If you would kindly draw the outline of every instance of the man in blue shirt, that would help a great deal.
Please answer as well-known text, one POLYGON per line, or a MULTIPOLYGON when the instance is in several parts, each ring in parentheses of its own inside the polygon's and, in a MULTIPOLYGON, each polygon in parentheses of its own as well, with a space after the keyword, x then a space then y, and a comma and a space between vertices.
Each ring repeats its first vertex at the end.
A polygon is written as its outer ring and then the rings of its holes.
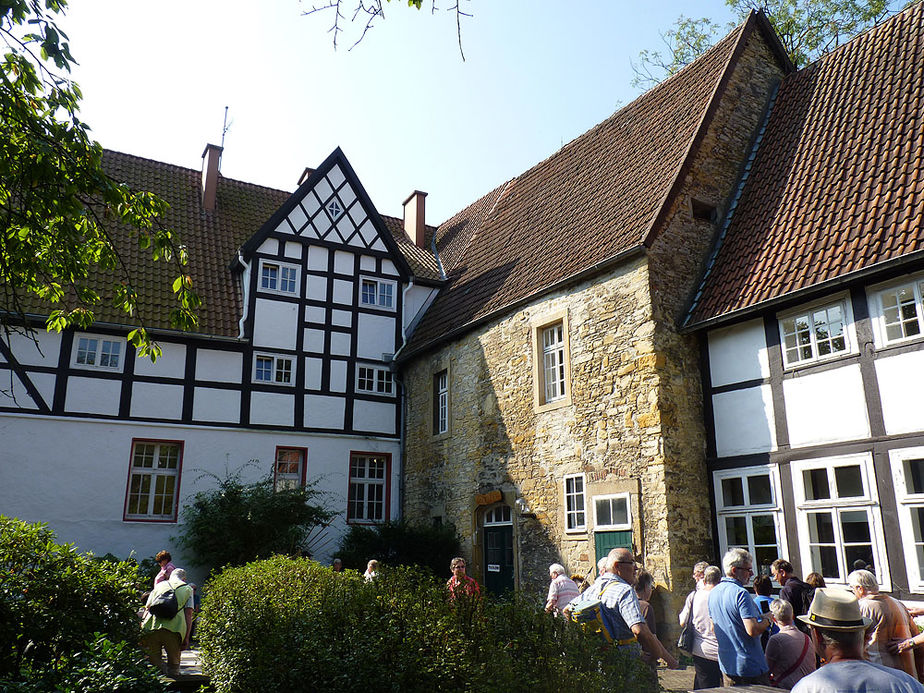
POLYGON ((725 676, 727 686, 754 684, 769 685, 768 668, 760 642, 760 637, 770 624, 769 619, 761 616, 752 597, 744 587, 749 583, 753 574, 751 554, 742 549, 733 547, 723 556, 723 570, 726 576, 710 593, 708 601, 709 613, 714 625, 715 636, 718 642, 718 656, 720 668, 725 676))

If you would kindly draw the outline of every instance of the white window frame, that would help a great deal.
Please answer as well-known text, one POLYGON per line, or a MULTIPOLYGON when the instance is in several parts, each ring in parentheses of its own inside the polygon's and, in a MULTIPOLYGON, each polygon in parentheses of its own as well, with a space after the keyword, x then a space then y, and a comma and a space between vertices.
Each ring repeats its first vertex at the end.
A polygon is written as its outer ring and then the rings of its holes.
POLYGON ((876 346, 880 348, 924 339, 924 275, 906 276, 899 280, 877 285, 868 289, 870 300, 876 346), (914 296, 915 321, 919 330, 918 334, 908 335, 893 339, 888 338, 886 319, 886 311, 883 301, 884 295, 895 292, 903 288, 911 288, 914 296))
POLYGON ((534 402, 535 411, 540 412, 571 405, 572 401, 571 387, 572 381, 570 359, 569 323, 567 311, 563 310, 556 313, 541 315, 531 321, 533 361, 532 365, 534 402), (556 338, 547 345, 546 338, 553 330, 560 330, 560 340, 556 338))
POLYGON ((124 363, 126 348, 126 343, 124 339, 118 337, 85 333, 75 333, 73 342, 71 364, 72 368, 112 372, 122 372, 124 368, 124 363), (82 353, 91 353, 81 347, 81 340, 86 340, 88 348, 90 342, 96 342, 92 352, 92 363, 83 362, 79 360, 82 353), (109 365, 101 365, 101 360, 106 360, 111 364, 112 346, 118 347, 117 362, 115 366, 109 365))
POLYGON ((565 529, 566 533, 577 532, 586 532, 587 526, 587 493, 586 478, 584 473, 565 475, 563 481, 563 496, 564 500, 563 507, 565 515, 565 529), (581 504, 581 510, 576 509, 570 510, 568 502, 569 497, 580 498, 581 504), (575 491, 569 494, 568 484, 569 480, 579 480, 581 486, 580 491, 575 491), (578 523, 579 516, 583 521, 578 523), (574 524, 570 523, 574 517, 574 524))
POLYGON ((273 473, 274 490, 278 491, 285 488, 298 488, 304 485, 307 477, 307 449, 303 448, 287 446, 277 446, 275 455, 273 473), (298 455, 296 472, 280 471, 280 464, 291 464, 293 460, 282 459, 292 452, 298 455))
POLYGON ((778 556, 788 555, 780 489, 780 478, 778 465, 772 464, 713 471, 713 485, 715 498, 716 518, 721 556, 731 548, 738 547, 746 549, 756 559, 756 544, 754 534, 753 517, 772 515, 777 540, 778 556), (748 477, 769 476, 771 493, 771 503, 750 504, 748 477), (725 519, 743 517, 747 524, 747 545, 729 543, 725 519), (722 481, 736 478, 741 480, 744 504, 738 506, 725 504, 722 486, 722 481))
POLYGON ((913 459, 924 459, 924 446, 898 449, 889 451, 889 455, 898 511, 899 524, 904 552, 909 590, 913 592, 924 592, 924 571, 917 555, 917 546, 924 546, 924 526, 921 527, 922 541, 915 542, 913 510, 924 507, 924 493, 908 493, 905 473, 905 461, 913 459))
POLYGON ((857 353, 855 333, 851 306, 847 296, 831 297, 779 314, 777 318, 784 364, 784 368, 794 368, 839 358, 857 353), (815 329, 813 314, 822 310, 826 311, 838 306, 841 310, 843 329, 844 349, 824 355, 819 354, 819 343, 815 329), (787 332, 785 326, 786 321, 795 320, 800 317, 806 317, 809 323, 809 344, 796 347, 797 351, 804 346, 810 346, 812 357, 791 360, 786 343, 787 332))
POLYGON ((360 293, 359 300, 361 306, 381 310, 395 311, 397 299, 396 282, 368 276, 360 276, 360 293), (364 289, 366 283, 370 283, 375 284, 375 295, 372 302, 366 300, 367 294, 364 289), (381 304, 382 297, 387 294, 389 298, 389 304, 381 304), (383 292, 383 287, 389 287, 388 292, 383 292))
POLYGON ((507 526, 512 525, 512 511, 511 506, 504 504, 497 505, 489 509, 485 512, 483 523, 483 527, 498 526, 507 526))
POLYGON ((269 293, 288 296, 297 296, 299 293, 300 279, 300 267, 297 265, 273 260, 261 259, 259 269, 257 291, 264 293, 269 293), (276 268, 277 272, 275 287, 264 286, 264 268, 276 268), (284 281, 293 283, 292 290, 284 290, 282 287, 284 281), (292 274, 287 278, 283 278, 286 273, 292 274))
POLYGON ((347 524, 378 524, 389 520, 390 504, 390 475, 391 471, 390 456, 383 454, 353 452, 350 456, 350 465, 348 474, 347 519, 347 524), (379 460, 383 463, 381 469, 382 475, 373 477, 369 476, 369 460, 379 460), (360 458, 367 460, 361 477, 354 475, 353 461, 360 458), (381 506, 381 516, 375 517, 374 508, 381 506), (358 516, 355 511, 358 507, 361 511, 358 516), (357 491, 362 488, 361 499, 357 491))
POLYGON ((123 521, 176 522, 184 449, 183 441, 165 440, 133 439, 131 447, 123 521), (153 513, 157 496, 166 497, 165 493, 158 493, 157 487, 160 483, 167 484, 171 478, 173 485, 171 509, 168 513, 153 513), (140 445, 153 446, 151 461, 151 466, 135 466, 136 454, 140 445), (162 451, 164 447, 176 448, 176 467, 172 468, 159 466, 162 451), (147 496, 145 512, 129 512, 133 495, 147 496), (133 485, 136 477, 140 480, 148 477, 147 493, 133 493, 133 485))
POLYGON ((394 392, 394 383, 391 372, 388 368, 383 368, 365 364, 357 364, 356 373, 356 391, 369 394, 373 394, 385 396, 392 396, 394 392), (370 380, 369 375, 371 375, 371 387, 366 387, 362 382, 366 380, 370 380), (365 369, 367 377, 363 378, 362 373, 365 369))
POLYGON ((254 353, 252 376, 252 382, 256 384, 281 386, 284 387, 293 387, 296 375, 295 363, 296 361, 295 357, 291 355, 277 355, 265 353, 254 353), (258 363, 263 359, 272 361, 272 380, 258 379, 258 363), (287 371, 289 376, 288 381, 278 379, 287 371), (288 362, 288 368, 284 367, 286 362, 288 362))
POLYGON ((593 507, 594 519, 594 531, 632 530, 632 513, 630 493, 626 492, 620 493, 595 495, 591 497, 591 502, 593 507), (626 515, 627 521, 624 523, 615 523, 603 524, 599 521, 597 509, 597 505, 598 501, 609 501, 612 512, 613 501, 624 501, 626 508, 626 515))
POLYGON ((433 378, 434 416, 434 435, 442 435, 448 433, 449 429, 449 369, 447 368, 434 374, 433 378))
POLYGON ((544 403, 553 403, 565 398, 568 384, 566 374, 566 349, 564 333, 564 323, 560 321, 540 329, 540 337, 542 348, 543 396, 544 403))
MULTIPOLYGON (((793 461, 790 466, 792 476, 799 543, 801 550, 803 575, 822 570, 812 564, 809 524, 809 514, 828 511, 837 520, 842 512, 865 511, 869 520, 871 549, 873 553, 874 572, 879 580, 880 590, 891 591, 891 583, 885 546, 883 526, 871 453, 863 453, 793 461), (859 465, 860 469, 864 495, 847 497, 843 499, 836 498, 835 468, 859 465), (804 472, 815 469, 827 469, 830 498, 807 501, 804 482, 804 472)), ((846 577, 853 569, 846 564, 845 545, 842 526, 839 520, 834 523, 835 534, 834 541, 840 576, 825 576, 826 584, 846 585, 846 577)))

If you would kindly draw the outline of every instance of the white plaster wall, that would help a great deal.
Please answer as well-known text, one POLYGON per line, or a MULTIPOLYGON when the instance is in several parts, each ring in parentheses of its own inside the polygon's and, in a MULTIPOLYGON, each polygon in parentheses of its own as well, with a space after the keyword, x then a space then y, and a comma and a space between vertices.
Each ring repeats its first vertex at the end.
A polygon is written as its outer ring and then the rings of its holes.
POLYGON ((335 251, 334 258, 334 271, 339 274, 353 275, 354 271, 355 256, 353 253, 342 251, 335 251))
POLYGON ((53 405, 56 380, 55 374, 51 373, 31 373, 29 377, 47 406, 51 408, 53 405))
POLYGON ((325 323, 326 315, 326 308, 315 306, 307 306, 305 314, 306 322, 322 325, 325 323))
POLYGON ((303 347, 304 351, 309 353, 324 354, 324 337, 325 333, 323 330, 311 329, 304 329, 304 336, 303 347))
POLYGON ((308 251, 308 266, 310 270, 319 271, 327 271, 328 267, 328 251, 326 248, 318 246, 309 246, 308 251))
POLYGON ((346 392, 347 388, 347 362, 339 360, 330 360, 330 390, 334 392, 346 392))
POLYGON ((859 365, 850 365, 832 370, 785 380, 783 387, 790 443, 792 447, 864 438, 870 435, 865 398, 859 365))
POLYGON ((130 409, 131 416, 178 420, 182 418, 183 395, 184 389, 182 385, 176 385, 153 383, 135 382, 132 387, 132 397, 130 409))
POLYGON ((279 240, 272 238, 266 238, 261 244, 257 250, 257 252, 272 255, 277 255, 279 248, 279 240))
POLYGON ((399 274, 396 267, 391 260, 387 259, 383 259, 382 264, 382 273, 393 276, 398 276, 399 274))
POLYGON ((301 259, 303 252, 303 244, 296 241, 289 241, 285 243, 284 253, 285 257, 295 259, 301 259))
POLYGON ((305 427, 322 428, 336 430, 342 430, 344 426, 345 403, 343 398, 319 395, 305 395, 305 427))
POLYGON ((333 280, 333 291, 332 302, 340 304, 349 305, 353 305, 353 282, 337 279, 333 280))
POLYGON ((165 548, 171 551, 178 566, 187 568, 192 579, 200 584, 203 576, 170 538, 179 534, 178 523, 126 522, 122 521, 133 439, 183 441, 183 452, 179 499, 180 508, 189 503, 197 492, 214 488, 213 474, 221 478, 240 469, 244 481, 255 481, 270 474, 277 445, 308 448, 308 479, 319 481, 319 489, 325 492, 329 507, 340 514, 320 540, 315 557, 328 562, 346 528, 345 519, 350 451, 392 454, 391 518, 398 518, 397 473, 400 468, 398 441, 352 437, 184 426, 175 424, 145 424, 0 414, 0 506, 5 514, 32 522, 47 522, 61 541, 74 542, 81 551, 146 558, 165 548))
POLYGON ((309 275, 307 279, 307 298, 319 301, 327 301, 327 278, 313 275, 309 275))
POLYGON ((254 424, 260 424, 290 426, 294 425, 294 394, 286 393, 252 392, 251 399, 250 421, 254 424))
POLYGON ((335 332, 332 331, 330 335, 330 352, 332 355, 343 356, 349 356, 351 352, 352 337, 349 333, 335 332))
POLYGON ((78 377, 69 377, 66 385, 65 411, 72 413, 84 413, 110 415, 118 415, 121 393, 121 380, 108 380, 78 377))
POLYGON ((193 419, 197 421, 235 423, 240 421, 240 391, 221 389, 196 387, 194 392, 193 409, 193 419))
POLYGON ((254 347, 261 347, 295 349, 298 324, 299 306, 294 303, 261 299, 257 299, 254 312, 254 347))
POLYGON ((358 317, 357 346, 357 357, 377 361, 382 360, 382 354, 393 354, 395 350, 395 318, 361 313, 358 317))
POLYGON ((13 355, 20 364, 25 366, 34 365, 57 366, 60 351, 61 339, 60 333, 41 330, 31 331, 31 336, 12 333, 7 342, 13 355))
POLYGON ((370 272, 374 272, 376 269, 376 262, 374 257, 366 255, 362 255, 360 258, 360 267, 362 271, 370 272))
POLYGON ((758 319, 721 329, 710 331, 707 336, 711 379, 713 387, 769 377, 769 365, 763 321, 758 319))
POLYGON ((417 319, 422 310, 429 306, 430 302, 436 297, 437 290, 433 288, 414 285, 404 292, 403 307, 404 311, 403 316, 403 323, 402 327, 406 331, 409 326, 417 319))
MULTIPOLYGON (((7 407, 14 407, 29 410, 33 410, 37 408, 37 404, 28 393, 18 376, 11 370, 0 371, 0 406, 7 407)), ((45 402, 50 405, 51 402, 45 402)))
POLYGON ((717 455, 721 457, 771 451, 776 449, 775 428, 772 401, 772 388, 768 385, 755 387, 713 395, 713 405, 717 455))
POLYGON ((331 321, 334 326, 351 327, 352 325, 352 315, 349 311, 337 310, 335 309, 331 311, 331 321))
POLYGON ((197 380, 217 382, 239 383, 241 379, 243 355, 240 353, 207 349, 199 349, 196 354, 195 376, 197 380))
POLYGON ((153 363, 150 358, 136 357, 134 364, 134 374, 170 378, 184 378, 185 372, 186 346, 167 342, 159 342, 163 354, 153 363))
POLYGON ((353 426, 354 430, 393 434, 395 430, 395 419, 396 407, 392 404, 355 399, 353 405, 353 426))
POLYGON ((323 360, 315 358, 305 358, 305 381, 306 389, 313 390, 317 390, 321 389, 323 360))
POLYGON ((886 431, 890 435, 924 430, 924 409, 921 405, 921 393, 924 389, 924 351, 917 351, 879 359, 875 362, 886 431))

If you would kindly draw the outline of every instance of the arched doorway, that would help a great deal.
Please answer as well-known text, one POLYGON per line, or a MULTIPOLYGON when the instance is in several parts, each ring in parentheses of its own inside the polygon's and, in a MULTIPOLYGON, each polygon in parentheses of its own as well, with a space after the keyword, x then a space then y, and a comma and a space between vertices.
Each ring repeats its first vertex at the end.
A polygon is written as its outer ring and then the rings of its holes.
POLYGON ((484 585, 489 592, 499 595, 514 589, 514 559, 512 514, 511 507, 507 505, 496 505, 485 511, 483 518, 484 553, 484 585))

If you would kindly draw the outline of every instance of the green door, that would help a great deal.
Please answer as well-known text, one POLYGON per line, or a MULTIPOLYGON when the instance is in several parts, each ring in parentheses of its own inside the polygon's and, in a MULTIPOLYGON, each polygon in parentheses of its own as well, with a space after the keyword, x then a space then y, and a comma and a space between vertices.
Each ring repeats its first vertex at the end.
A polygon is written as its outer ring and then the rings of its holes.
POLYGON ((609 553, 614 548, 625 548, 632 549, 632 533, 630 529, 623 531, 615 531, 595 532, 594 536, 595 544, 595 561, 598 561, 609 553))
POLYGON ((514 586, 513 541, 513 525, 484 526, 485 552, 485 570, 484 583, 487 590, 495 595, 499 595, 512 590, 514 586))

